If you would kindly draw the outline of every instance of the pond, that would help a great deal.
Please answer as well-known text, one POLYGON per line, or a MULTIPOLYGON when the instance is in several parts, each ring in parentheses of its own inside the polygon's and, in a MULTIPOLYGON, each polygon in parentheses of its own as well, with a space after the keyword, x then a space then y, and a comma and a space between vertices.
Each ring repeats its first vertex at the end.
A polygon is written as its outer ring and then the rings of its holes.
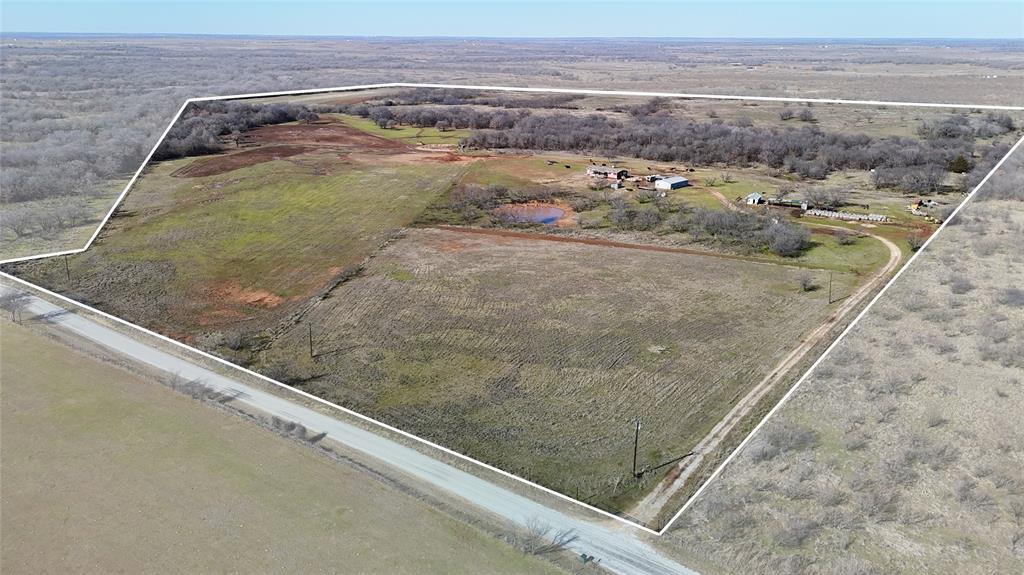
POLYGON ((512 204, 500 206, 494 210, 495 215, 509 222, 526 222, 539 223, 547 225, 553 225, 565 215, 565 210, 552 204, 534 203, 536 204, 512 204))

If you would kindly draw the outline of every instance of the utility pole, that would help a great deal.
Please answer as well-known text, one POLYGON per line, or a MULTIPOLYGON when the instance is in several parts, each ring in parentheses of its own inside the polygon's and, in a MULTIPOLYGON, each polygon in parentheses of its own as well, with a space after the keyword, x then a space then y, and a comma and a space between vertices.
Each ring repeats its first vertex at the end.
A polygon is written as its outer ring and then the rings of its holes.
POLYGON ((64 261, 66 274, 67 281, 69 285, 71 282, 69 267, 67 256, 65 253, 64 257, 64 261))
POLYGON ((312 324, 308 324, 309 344, 309 353, 311 358, 315 357, 314 356, 313 339, 312 324))
POLYGON ((635 433, 633 455, 633 469, 632 471, 634 478, 638 477, 637 470, 637 462, 638 444, 639 434, 641 426, 641 422, 638 417, 635 421, 635 433))
POLYGON ((832 292, 832 285, 833 273, 831 270, 829 273, 829 281, 828 302, 829 304, 833 303, 832 292))

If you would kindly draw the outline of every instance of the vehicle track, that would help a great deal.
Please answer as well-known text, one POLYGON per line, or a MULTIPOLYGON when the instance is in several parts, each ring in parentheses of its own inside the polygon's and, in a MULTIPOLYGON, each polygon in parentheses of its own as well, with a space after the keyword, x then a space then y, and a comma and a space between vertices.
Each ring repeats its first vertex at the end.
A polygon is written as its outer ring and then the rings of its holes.
MULTIPOLYGON (((714 451, 729 434, 751 411, 766 394, 780 381, 816 346, 826 339, 831 330, 839 325, 882 285, 898 268, 903 255, 902 250, 893 242, 879 235, 868 232, 861 232, 879 241, 889 249, 890 257, 885 265, 839 304, 835 311, 820 325, 811 332, 756 385, 729 412, 694 448, 695 455, 681 462, 652 490, 629 511, 629 515, 646 524, 655 520, 674 495, 679 492, 701 464, 704 456, 714 451)), ((711 192, 732 209, 740 209, 715 190, 711 192)), ((848 228, 811 222, 811 226, 848 231, 848 228)))

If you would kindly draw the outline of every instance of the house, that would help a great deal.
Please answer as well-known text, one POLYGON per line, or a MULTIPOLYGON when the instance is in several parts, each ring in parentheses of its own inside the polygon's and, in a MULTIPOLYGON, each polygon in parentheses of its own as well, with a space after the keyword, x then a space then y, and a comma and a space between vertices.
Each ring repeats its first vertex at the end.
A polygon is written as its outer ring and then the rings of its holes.
POLYGON ((744 198, 744 202, 749 205, 757 205, 765 203, 765 199, 761 194, 756 192, 753 192, 744 198))
POLYGON ((620 169, 615 167, 610 167, 596 166, 592 165, 587 167, 587 173, 590 177, 620 180, 628 177, 628 171, 624 169, 620 169))
POLYGON ((655 181, 655 188, 659 190, 672 190, 688 186, 688 181, 686 178, 679 176, 670 177, 659 179, 655 181))

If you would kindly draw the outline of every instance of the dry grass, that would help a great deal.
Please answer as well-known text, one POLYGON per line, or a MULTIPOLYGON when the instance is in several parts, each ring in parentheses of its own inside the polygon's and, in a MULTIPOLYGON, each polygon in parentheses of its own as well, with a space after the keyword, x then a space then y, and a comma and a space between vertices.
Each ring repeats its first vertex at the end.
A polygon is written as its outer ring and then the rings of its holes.
POLYGON ((191 166, 210 162, 209 158, 177 160, 150 166, 91 250, 69 258, 72 283, 67 282, 63 258, 25 264, 22 273, 84 301, 99 302, 109 311, 167 333, 188 337, 244 322, 262 328, 273 324, 334 279, 350 273, 394 231, 413 221, 464 169, 462 165, 427 161, 402 165, 347 161, 329 147, 201 178, 176 175, 191 166))
POLYGON ((304 389, 568 493, 611 505, 616 497, 629 498, 633 417, 644 419, 641 466, 685 453, 747 388, 762 377, 801 336, 828 313, 825 293, 801 291, 798 277, 806 270, 724 259, 423 229, 412 231, 374 257, 362 275, 338 287, 277 339, 263 357, 263 368, 302 358, 297 380, 304 389), (314 326, 316 359, 308 360, 308 327, 314 326))
POLYGON ((354 469, 336 463, 240 419, 230 417, 133 374, 55 343, 24 327, 0 319, 3 379, 3 420, 2 563, 3 573, 324 572, 339 568, 352 573, 553 573, 557 570, 439 512, 427 505, 354 469))
MULTIPOLYGON (((1024 284, 1024 264, 1018 244, 1024 227, 1024 210, 1020 201, 976 201, 939 237, 769 423, 680 521, 668 540, 728 572, 767 573, 1012 573, 1024 570, 1024 536, 1024 435, 1018 421, 1024 406, 1021 351, 1024 340, 1024 299, 1014 287, 1024 284)), ((1018 154, 991 182, 994 187, 1000 179, 1019 190, 1023 162, 1018 154)))

